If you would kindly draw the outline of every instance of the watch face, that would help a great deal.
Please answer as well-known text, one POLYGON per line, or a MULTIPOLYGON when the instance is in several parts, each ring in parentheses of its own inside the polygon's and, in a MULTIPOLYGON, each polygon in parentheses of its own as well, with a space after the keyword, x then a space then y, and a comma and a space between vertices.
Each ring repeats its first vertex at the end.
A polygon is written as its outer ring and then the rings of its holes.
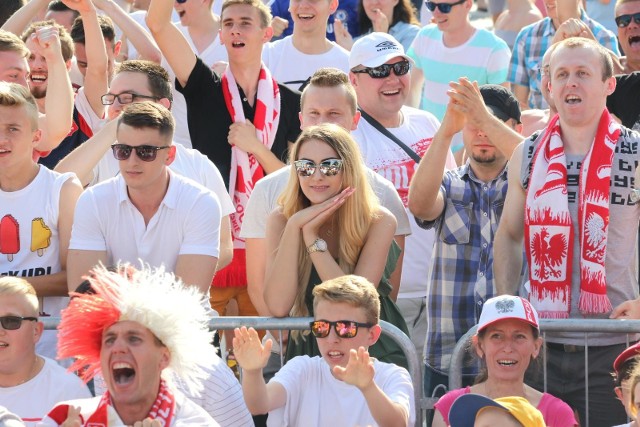
POLYGON ((316 240, 316 246, 318 250, 323 252, 327 250, 327 243, 323 239, 320 239, 316 240))

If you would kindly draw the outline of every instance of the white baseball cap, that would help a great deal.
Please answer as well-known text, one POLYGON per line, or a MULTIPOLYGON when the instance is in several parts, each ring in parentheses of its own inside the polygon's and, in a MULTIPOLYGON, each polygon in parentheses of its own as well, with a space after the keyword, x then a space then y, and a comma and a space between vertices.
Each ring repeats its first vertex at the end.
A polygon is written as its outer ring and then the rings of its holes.
POLYGON ((484 303, 478 324, 477 332, 479 332, 495 322, 507 319, 514 319, 523 321, 538 329, 538 314, 529 301, 518 296, 504 295, 499 295, 488 300, 484 303))
POLYGON ((349 57, 349 68, 352 69, 360 65, 367 67, 377 67, 396 57, 402 57, 407 59, 413 66, 414 62, 410 57, 405 54, 403 46, 392 36, 386 33, 378 32, 373 32, 358 39, 353 45, 349 57))

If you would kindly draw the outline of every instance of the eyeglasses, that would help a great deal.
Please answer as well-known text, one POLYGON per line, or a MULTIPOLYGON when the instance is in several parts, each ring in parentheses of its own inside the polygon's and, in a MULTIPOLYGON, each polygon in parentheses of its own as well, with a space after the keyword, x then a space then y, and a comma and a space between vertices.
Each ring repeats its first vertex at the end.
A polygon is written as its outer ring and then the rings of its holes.
POLYGON ((129 104, 134 102, 138 99, 150 99, 156 101, 162 98, 154 96, 150 96, 126 92, 128 93, 112 94, 108 93, 101 97, 101 101, 103 105, 110 105, 114 104, 116 97, 120 104, 129 104))
POLYGON ((375 325, 368 323, 363 323, 347 320, 341 320, 332 322, 325 320, 316 320, 310 323, 311 331, 314 336, 318 338, 324 338, 329 335, 331 326, 333 326, 338 337, 343 338, 353 338, 357 335, 359 327, 370 328, 375 325))
POLYGON ((131 146, 124 144, 112 144, 111 147, 113 151, 114 157, 118 160, 128 160, 133 150, 135 150, 136 154, 140 160, 147 162, 151 162, 155 160, 157 156, 157 152, 163 149, 170 148, 170 146, 150 146, 152 145, 131 146))
POLYGON ((24 320, 31 321, 38 321, 37 317, 32 317, 10 316, 2 316, 0 319, 0 323, 2 327, 6 330, 16 330, 20 328, 24 320))
POLYGON ((466 0, 460 0, 456 2, 452 3, 437 3, 428 0, 424 1, 426 6, 429 11, 434 12, 437 7, 441 13, 446 14, 450 13, 453 7, 457 5, 463 4, 466 0))
POLYGON ((320 170, 321 174, 328 177, 337 175, 341 170, 344 162, 340 159, 327 159, 317 164, 309 160, 300 160, 294 161, 294 165, 299 176, 302 177, 310 177, 314 174, 316 169, 320 170))
POLYGON ((640 13, 637 13, 633 14, 629 14, 621 15, 615 18, 616 23, 619 28, 624 28, 630 25, 632 19, 636 24, 640 25, 640 13))
POLYGON ((391 73, 392 68, 396 76, 401 76, 405 75, 410 71, 411 65, 408 60, 404 60, 391 64, 383 64, 377 67, 367 67, 362 69, 356 70, 352 70, 353 73, 364 73, 368 74, 371 78, 378 79, 388 77, 391 73))

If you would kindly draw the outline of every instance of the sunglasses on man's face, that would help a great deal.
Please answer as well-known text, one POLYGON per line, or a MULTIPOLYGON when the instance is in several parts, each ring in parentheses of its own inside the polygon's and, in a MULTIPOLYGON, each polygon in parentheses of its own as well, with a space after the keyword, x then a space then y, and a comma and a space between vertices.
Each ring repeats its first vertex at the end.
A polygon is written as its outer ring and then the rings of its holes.
POLYGON ((425 2, 426 7, 429 11, 434 12, 437 7, 441 13, 446 14, 450 13, 453 7, 457 5, 463 4, 466 0, 460 0, 456 2, 452 3, 437 3, 427 0, 425 2))
POLYGON ((179 4, 187 3, 186 2, 187 0, 174 0, 179 4))
POLYGON ((298 160, 294 162, 294 166, 297 172, 300 177, 310 177, 314 174, 316 169, 319 169, 322 175, 329 177, 335 176, 341 171, 343 163, 342 159, 327 159, 317 164, 309 160, 298 160))
POLYGON ((329 335, 331 326, 333 326, 338 337, 343 338, 353 338, 357 335, 359 327, 366 328, 370 328, 375 325, 368 323, 363 323, 347 320, 341 320, 332 322, 325 320, 317 320, 310 322, 311 332, 317 338, 324 338, 329 335))
POLYGON ((170 146, 155 146, 147 145, 135 146, 131 146, 124 144, 112 144, 111 147, 113 151, 114 157, 118 160, 126 160, 130 157, 133 150, 135 150, 136 154, 140 160, 147 162, 151 162, 155 160, 157 156, 157 152, 163 149, 170 148, 170 146))
POLYGON ((0 319, 0 325, 6 330, 16 330, 20 328, 24 320, 29 321, 35 321, 39 320, 35 317, 31 317, 9 316, 2 316, 0 319))
POLYGON ((620 28, 624 28, 630 25, 631 22, 633 18, 633 21, 638 25, 640 25, 640 12, 638 13, 621 15, 615 18, 616 25, 620 28))
POLYGON ((403 60, 392 64, 383 64, 377 67, 366 67, 362 69, 351 71, 354 73, 364 73, 368 74, 371 78, 378 79, 388 77, 391 73, 392 69, 396 76, 402 76, 408 73, 411 67, 409 60, 403 60))

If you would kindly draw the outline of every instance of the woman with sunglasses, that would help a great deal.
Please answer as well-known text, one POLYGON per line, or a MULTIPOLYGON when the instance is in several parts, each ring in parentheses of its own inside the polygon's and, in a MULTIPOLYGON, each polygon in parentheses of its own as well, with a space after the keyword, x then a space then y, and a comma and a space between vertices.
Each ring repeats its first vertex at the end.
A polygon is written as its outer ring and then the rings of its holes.
MULTIPOLYGON (((417 14, 410 0, 360 0, 358 4, 358 30, 359 38, 372 32, 380 32, 387 33, 394 37, 403 47, 406 52, 420 29, 420 23, 417 17, 417 14)), ((334 24, 335 37, 337 43, 349 51, 355 41, 340 20, 336 20, 334 24)))
POLYGON ((451 391, 440 398, 435 405, 435 415, 432 427, 442 427, 450 425, 449 411, 456 399, 462 395, 472 393, 482 395, 491 399, 512 396, 523 397, 541 412, 548 427, 572 427, 578 425, 572 410, 565 402, 547 393, 542 393, 525 384, 524 377, 529 364, 536 361, 542 346, 542 340, 539 329, 537 312, 527 300, 516 296, 502 295, 489 299, 484 303, 477 328, 477 333, 472 338, 472 349, 481 360, 483 368, 477 379, 475 385, 451 391))
MULTIPOLYGON (((396 227, 396 218, 380 205, 367 180, 363 162, 357 145, 348 132, 337 126, 328 124, 305 129, 291 150, 290 161, 292 166, 287 186, 278 200, 279 206, 269 217, 266 236, 268 257, 264 296, 268 308, 274 316, 282 317, 290 315, 300 317, 313 315, 312 294, 313 287, 324 281, 348 274, 355 274, 366 278, 377 286, 381 304, 381 319, 391 323, 407 333, 406 325, 397 307, 390 298, 391 286, 388 279, 395 267, 400 251, 393 239, 396 227)), ((400 348, 391 339, 383 336, 371 349, 371 354, 381 360, 406 366, 406 360, 400 348)), ((292 331, 287 350, 287 360, 297 355, 319 355, 316 341, 292 331)))

